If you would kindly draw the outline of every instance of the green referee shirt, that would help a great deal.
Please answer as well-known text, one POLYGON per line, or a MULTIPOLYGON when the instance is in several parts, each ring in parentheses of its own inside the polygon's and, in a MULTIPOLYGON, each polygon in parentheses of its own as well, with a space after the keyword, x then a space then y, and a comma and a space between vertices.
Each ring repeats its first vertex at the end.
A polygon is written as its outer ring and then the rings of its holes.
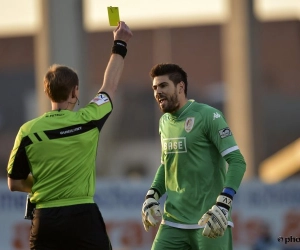
POLYGON ((106 93, 98 93, 94 99, 86 106, 75 112, 69 110, 51 111, 22 125, 17 135, 9 160, 7 169, 9 177, 13 179, 26 179, 29 173, 32 173, 34 182, 33 182, 31 202, 36 203, 37 208, 57 207, 85 203, 94 203, 93 197, 95 192, 95 182, 96 178, 95 167, 95 161, 97 150, 99 135, 103 125, 112 111, 112 103, 106 93))

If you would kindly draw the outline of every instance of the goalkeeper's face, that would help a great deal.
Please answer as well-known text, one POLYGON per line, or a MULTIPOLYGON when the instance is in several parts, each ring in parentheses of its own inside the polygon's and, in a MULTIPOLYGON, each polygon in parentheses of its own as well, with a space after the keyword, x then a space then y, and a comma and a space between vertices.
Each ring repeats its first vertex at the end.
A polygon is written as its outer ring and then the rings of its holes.
POLYGON ((179 88, 171 81, 167 75, 163 75, 165 76, 158 76, 153 79, 153 83, 152 87, 154 92, 154 96, 160 108, 163 113, 172 113, 178 110, 180 106, 180 104, 178 96, 179 92, 178 91, 179 88))

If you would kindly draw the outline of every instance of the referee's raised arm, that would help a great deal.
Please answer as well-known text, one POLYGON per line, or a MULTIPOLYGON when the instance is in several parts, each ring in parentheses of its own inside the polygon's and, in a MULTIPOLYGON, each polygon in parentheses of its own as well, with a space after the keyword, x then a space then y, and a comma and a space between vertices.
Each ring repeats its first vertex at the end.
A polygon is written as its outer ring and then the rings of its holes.
POLYGON ((124 21, 120 21, 117 28, 113 31, 114 37, 114 43, 112 49, 112 53, 107 66, 104 76, 103 83, 99 91, 100 92, 106 92, 110 97, 113 101, 114 95, 116 90, 123 70, 124 64, 124 59, 126 55, 127 51, 127 44, 130 39, 133 35, 131 31, 124 21))

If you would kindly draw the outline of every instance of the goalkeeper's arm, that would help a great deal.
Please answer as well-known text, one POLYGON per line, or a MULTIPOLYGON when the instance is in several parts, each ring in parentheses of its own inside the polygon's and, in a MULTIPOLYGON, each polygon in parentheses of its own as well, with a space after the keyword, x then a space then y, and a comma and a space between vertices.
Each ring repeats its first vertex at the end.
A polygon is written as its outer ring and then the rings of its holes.
POLYGON ((224 158, 228 164, 228 169, 225 182, 225 187, 220 195, 218 196, 216 204, 204 214, 197 224, 204 226, 203 235, 211 238, 215 238, 223 235, 227 227, 228 223, 228 214, 231 206, 232 200, 235 194, 239 187, 244 174, 246 169, 246 164, 243 156, 240 151, 241 150, 237 150, 225 155, 224 158))

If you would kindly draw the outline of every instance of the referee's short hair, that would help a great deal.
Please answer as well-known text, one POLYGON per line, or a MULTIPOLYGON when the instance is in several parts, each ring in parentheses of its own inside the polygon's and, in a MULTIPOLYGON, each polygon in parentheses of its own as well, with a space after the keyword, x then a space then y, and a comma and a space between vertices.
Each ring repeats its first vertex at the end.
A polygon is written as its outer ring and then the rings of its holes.
POLYGON ((77 73, 72 69, 66 66, 57 64, 52 64, 54 65, 51 65, 48 71, 44 77, 44 91, 53 102, 62 102, 67 100, 71 91, 72 91, 76 88, 75 87, 79 85, 79 79, 77 73))

